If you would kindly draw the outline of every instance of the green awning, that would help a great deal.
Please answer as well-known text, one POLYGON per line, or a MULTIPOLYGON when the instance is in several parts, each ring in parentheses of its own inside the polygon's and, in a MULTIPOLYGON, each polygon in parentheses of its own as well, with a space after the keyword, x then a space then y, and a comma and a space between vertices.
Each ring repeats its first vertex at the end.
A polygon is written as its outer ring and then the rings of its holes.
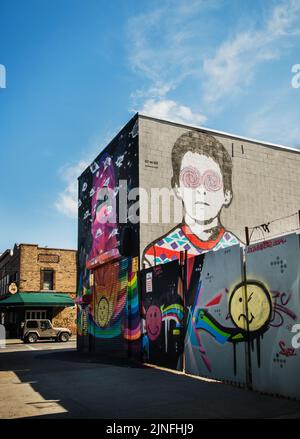
POLYGON ((24 292, 14 294, 0 301, 0 308, 13 307, 23 307, 27 306, 34 307, 66 307, 75 305, 74 301, 68 295, 60 293, 42 293, 24 292))

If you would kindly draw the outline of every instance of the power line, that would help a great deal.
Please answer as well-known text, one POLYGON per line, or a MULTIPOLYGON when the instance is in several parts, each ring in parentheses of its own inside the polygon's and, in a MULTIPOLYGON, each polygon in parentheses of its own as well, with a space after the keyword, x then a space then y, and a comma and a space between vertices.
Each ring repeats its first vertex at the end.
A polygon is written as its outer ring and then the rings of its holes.
POLYGON ((277 221, 279 221, 281 220, 290 218, 294 216, 298 216, 299 214, 299 212, 295 212, 297 213, 293 213, 293 214, 278 218, 272 220, 266 223, 263 223, 263 224, 250 227, 248 228, 250 229, 254 229, 258 227, 265 226, 267 226, 277 221))
POLYGON ((279 235, 278 233, 275 235, 270 235, 271 230, 270 229, 270 225, 275 223, 276 222, 291 218, 297 216, 298 216, 299 220, 299 224, 297 228, 295 228, 283 231, 280 231, 280 236, 281 234, 290 233, 296 231, 300 229, 300 209, 298 212, 278 218, 272 220, 266 223, 262 223, 262 224, 250 227, 245 227, 246 242, 248 246, 249 245, 254 232, 258 231, 262 234, 262 238, 254 240, 257 241, 263 240, 266 238, 265 233, 268 233, 267 238, 272 238, 279 235), (249 231, 251 231, 250 235, 249 231))

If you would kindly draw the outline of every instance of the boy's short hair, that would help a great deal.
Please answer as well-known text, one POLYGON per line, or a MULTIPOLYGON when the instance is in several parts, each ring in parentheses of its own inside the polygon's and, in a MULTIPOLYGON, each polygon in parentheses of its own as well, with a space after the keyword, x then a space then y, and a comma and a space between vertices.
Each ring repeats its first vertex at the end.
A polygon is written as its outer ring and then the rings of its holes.
POLYGON ((212 136, 208 134, 196 131, 188 131, 180 136, 176 141, 173 147, 171 156, 172 160, 173 174, 171 181, 172 187, 175 187, 175 184, 179 185, 179 179, 181 164, 184 155, 188 152, 197 153, 213 159, 219 166, 223 177, 224 191, 228 190, 232 192, 232 160, 228 152, 221 142, 220 142, 212 136))

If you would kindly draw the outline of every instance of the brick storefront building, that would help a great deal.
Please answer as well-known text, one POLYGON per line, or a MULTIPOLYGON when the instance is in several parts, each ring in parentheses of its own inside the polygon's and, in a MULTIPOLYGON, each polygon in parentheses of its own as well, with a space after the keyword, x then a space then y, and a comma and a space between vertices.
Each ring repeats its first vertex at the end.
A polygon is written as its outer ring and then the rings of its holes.
POLYGON ((20 244, 14 246, 13 250, 6 250, 0 257, 0 317, 7 331, 7 337, 18 337, 20 333, 20 323, 27 318, 43 318, 50 319, 54 325, 68 327, 74 335, 76 331, 76 309, 74 303, 76 292, 76 250, 54 249, 31 244, 20 244))

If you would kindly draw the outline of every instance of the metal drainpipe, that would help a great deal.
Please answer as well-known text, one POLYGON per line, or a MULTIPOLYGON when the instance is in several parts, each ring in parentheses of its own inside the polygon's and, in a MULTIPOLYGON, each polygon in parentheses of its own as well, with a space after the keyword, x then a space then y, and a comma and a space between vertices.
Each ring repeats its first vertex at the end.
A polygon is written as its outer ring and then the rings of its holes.
POLYGON ((246 247, 243 253, 242 259, 243 269, 243 279, 245 287, 244 291, 245 313, 247 318, 246 322, 247 342, 245 346, 246 350, 245 354, 246 356, 246 384, 248 388, 248 389, 252 390, 252 372, 251 349, 251 344, 249 334, 250 336, 249 321, 248 301, 247 282, 246 261, 246 257, 247 247, 246 247))

